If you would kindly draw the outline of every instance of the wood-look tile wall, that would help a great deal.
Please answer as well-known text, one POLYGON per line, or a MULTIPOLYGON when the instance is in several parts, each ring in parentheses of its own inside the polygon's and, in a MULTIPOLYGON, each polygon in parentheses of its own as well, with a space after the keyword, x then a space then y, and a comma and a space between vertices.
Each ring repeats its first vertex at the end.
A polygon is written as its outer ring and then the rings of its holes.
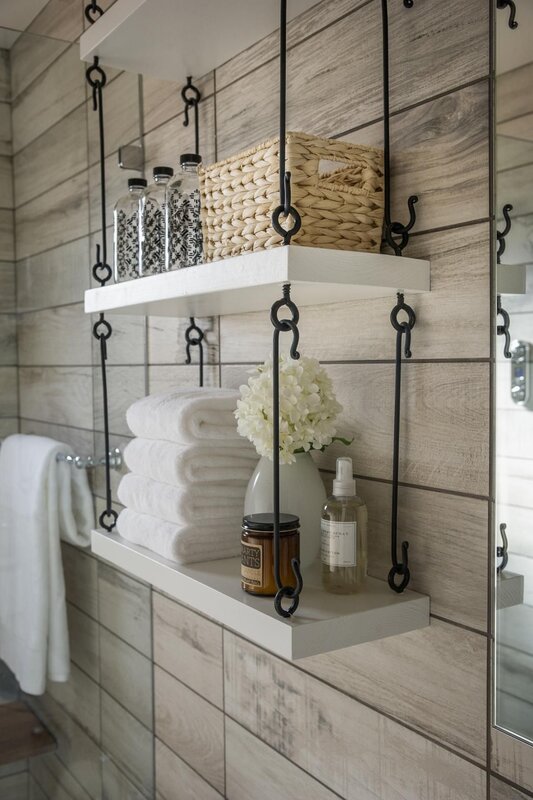
MULTIPOLYGON (((90 555, 64 547, 73 668, 70 686, 48 692, 38 704, 59 737, 59 752, 31 765, 31 797, 174 800, 284 796, 356 800, 481 800, 488 796, 516 797, 509 781, 529 793, 531 769, 515 764, 530 759, 531 748, 510 752, 500 743, 491 764, 487 759, 490 712, 487 703, 488 626, 490 345, 489 0, 418 0, 410 11, 398 0, 390 0, 394 216, 404 220, 408 194, 419 194, 418 219, 409 254, 432 259, 432 293, 407 298, 417 310, 412 362, 405 368, 399 534, 409 540, 414 588, 431 594, 433 621, 426 630, 289 665, 90 555), (72 700, 83 687, 87 703, 72 700)), ((57 40, 22 37, 11 52, 17 253, 18 361, 0 366, 7 387, 0 411, 16 396, 16 364, 20 370, 22 431, 52 435, 85 450, 102 450, 101 390, 97 354, 81 304, 100 231, 96 125, 75 43, 84 25, 81 0, 50 0, 30 30, 57 40)), ((301 350, 326 364, 344 406, 343 426, 356 437, 350 449, 371 516, 370 572, 382 577, 387 569, 394 336, 388 317, 394 297, 301 310, 301 350)), ((378 145, 382 142, 379 0, 323 0, 289 26, 289 126, 296 129, 378 145)), ((200 111, 202 152, 207 162, 253 145, 277 132, 277 38, 274 34, 198 81, 204 96, 200 111)), ((109 211, 129 176, 116 167, 116 147, 143 140, 147 172, 157 163, 177 164, 180 151, 190 150, 192 131, 184 127, 179 84, 110 71, 105 91, 108 210, 107 242, 111 242, 109 211)), ((137 396, 197 381, 196 367, 184 366, 184 320, 113 317, 114 336, 108 351, 113 442, 126 444, 125 408, 137 396)), ((268 315, 248 314, 202 321, 209 345, 208 383, 238 386, 249 366, 263 359, 272 347, 268 315)), ((11 293, 13 247, 7 243, 0 281, 11 293)), ((328 484, 338 450, 333 449, 317 459, 328 484)), ((6 238, 12 211, 0 209, 0 236, 6 238)), ((103 476, 93 478, 98 510, 102 508, 103 476)), ((0 122, 0 157, 7 155, 6 123, 0 122)))

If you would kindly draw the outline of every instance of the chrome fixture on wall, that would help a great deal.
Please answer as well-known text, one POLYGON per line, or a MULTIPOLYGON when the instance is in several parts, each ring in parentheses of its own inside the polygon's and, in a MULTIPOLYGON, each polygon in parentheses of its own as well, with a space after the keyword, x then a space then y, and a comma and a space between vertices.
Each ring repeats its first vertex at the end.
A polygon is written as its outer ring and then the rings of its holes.
POLYGON ((56 457, 57 462, 66 462, 73 465, 78 469, 92 469, 101 466, 105 466, 108 460, 111 469, 119 470, 123 464, 121 450, 117 447, 108 454, 108 458, 104 456, 98 459, 91 455, 84 456, 65 454, 59 453, 56 457))

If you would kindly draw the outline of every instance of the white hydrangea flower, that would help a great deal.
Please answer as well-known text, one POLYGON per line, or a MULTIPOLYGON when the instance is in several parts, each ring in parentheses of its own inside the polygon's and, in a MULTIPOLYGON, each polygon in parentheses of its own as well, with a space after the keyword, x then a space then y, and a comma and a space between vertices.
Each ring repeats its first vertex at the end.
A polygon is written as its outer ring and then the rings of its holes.
MULTIPOLYGON (((331 380, 326 372, 316 359, 305 357, 296 360, 281 354, 279 376, 280 406, 280 463, 285 464, 295 462, 295 453, 322 448, 331 444, 336 433, 335 421, 342 408, 335 398, 331 380)), ((273 420, 272 385, 273 367, 271 357, 264 364, 253 369, 247 385, 240 386, 241 397, 235 413, 238 423, 238 432, 253 443, 259 455, 272 459, 273 435, 273 420)))

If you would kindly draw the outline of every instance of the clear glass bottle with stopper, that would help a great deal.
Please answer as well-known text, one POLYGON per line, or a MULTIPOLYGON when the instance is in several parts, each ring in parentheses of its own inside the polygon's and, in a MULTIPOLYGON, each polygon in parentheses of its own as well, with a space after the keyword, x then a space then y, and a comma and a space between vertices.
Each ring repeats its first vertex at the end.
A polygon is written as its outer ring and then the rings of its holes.
POLYGON ((202 262, 203 258, 203 238, 202 233, 200 191, 198 172, 198 167, 201 162, 201 156, 197 154, 181 154, 180 159, 180 169, 175 179, 169 187, 169 269, 193 266, 202 262))
POLYGON ((351 457, 337 458, 336 478, 333 482, 333 495, 328 498, 323 508, 321 527, 321 548, 322 576, 324 588, 332 593, 347 594, 358 592, 365 581, 367 569, 367 509, 363 500, 357 496, 351 457))
POLYGON ((142 195, 147 183, 145 179, 136 177, 128 179, 128 194, 120 198, 115 205, 113 213, 114 223, 114 279, 117 283, 122 281, 134 279, 140 277, 140 241, 139 237, 140 231, 140 204, 142 195))
POLYGON ((175 171, 170 167, 160 166, 153 169, 153 183, 149 185, 142 196, 141 205, 141 276, 156 274, 169 269, 169 251, 168 242, 169 232, 168 209, 168 184, 175 171))

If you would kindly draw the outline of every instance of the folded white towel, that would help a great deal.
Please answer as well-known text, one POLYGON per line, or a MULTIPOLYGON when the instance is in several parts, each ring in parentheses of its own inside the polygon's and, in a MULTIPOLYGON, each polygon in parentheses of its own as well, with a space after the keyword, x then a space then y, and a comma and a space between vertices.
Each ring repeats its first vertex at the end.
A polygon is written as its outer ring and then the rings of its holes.
POLYGON ((124 461, 131 472, 169 484, 178 485, 232 482, 247 484, 257 463, 258 457, 254 448, 243 439, 243 448, 229 448, 215 444, 211 446, 206 443, 202 445, 181 445, 171 442, 137 438, 129 442, 124 451, 124 461))
POLYGON ((128 426, 134 435, 143 438, 171 441, 183 444, 193 444, 199 441, 216 442, 224 441, 228 446, 241 446, 242 440, 237 431, 237 425, 234 414, 239 396, 239 391, 211 388, 184 389, 169 393, 142 398, 131 405, 126 414, 128 426))
POLYGON ((216 522, 204 525, 178 525, 126 508, 120 513, 117 523, 117 529, 120 535, 129 542, 145 547, 167 559, 177 561, 183 564, 233 557, 239 555, 241 549, 240 540, 241 530, 240 525, 216 522))
POLYGON ((59 538, 77 545, 88 546, 90 539, 90 530, 94 526, 93 503, 86 473, 56 459, 58 453, 72 454, 70 447, 44 437, 16 435, 6 438, 0 449, 0 656, 16 675, 23 690, 31 694, 41 694, 45 691, 47 677, 54 681, 68 681, 70 666, 64 579, 59 538))
POLYGON ((191 484, 184 487, 174 486, 130 473, 122 478, 118 490, 118 499, 125 506, 139 512, 181 525, 205 524, 206 522, 222 520, 240 527, 242 520, 246 487, 244 484, 191 484))

